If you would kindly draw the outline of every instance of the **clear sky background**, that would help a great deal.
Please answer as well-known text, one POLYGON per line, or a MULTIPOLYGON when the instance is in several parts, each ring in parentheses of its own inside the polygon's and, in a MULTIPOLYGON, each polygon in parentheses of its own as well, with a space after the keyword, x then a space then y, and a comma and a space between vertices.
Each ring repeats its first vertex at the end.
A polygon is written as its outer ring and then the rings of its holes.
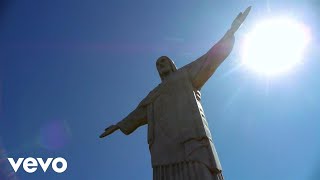
POLYGON ((160 1, 140 0, 95 0, 91 1, 77 0, 0 0, 0 167, 0 179, 9 180, 8 176, 22 180, 80 179, 85 180, 105 179, 128 180, 143 180, 152 179, 152 172, 146 136, 148 128, 142 127, 128 137, 118 132, 103 140, 98 138, 103 129, 109 125, 116 123, 132 111, 147 93, 160 82, 155 66, 156 59, 162 55, 168 55, 180 67, 202 55, 218 40, 222 37, 238 13, 251 4, 253 8, 247 20, 236 35, 236 44, 232 53, 202 89, 203 105, 218 153, 223 167, 226 180, 320 180, 320 104, 319 19, 320 4, 315 0, 294 1, 260 0, 164 0, 160 1), (308 25, 312 33, 312 41, 305 56, 303 64, 287 74, 270 79, 257 75, 245 68, 235 68, 241 61, 239 54, 242 38, 259 19, 280 14, 290 15, 308 25), (27 174, 21 170, 14 175, 5 157, 30 157, 66 157, 69 167, 65 173, 57 175, 51 170, 44 174, 40 168, 35 174, 27 174))

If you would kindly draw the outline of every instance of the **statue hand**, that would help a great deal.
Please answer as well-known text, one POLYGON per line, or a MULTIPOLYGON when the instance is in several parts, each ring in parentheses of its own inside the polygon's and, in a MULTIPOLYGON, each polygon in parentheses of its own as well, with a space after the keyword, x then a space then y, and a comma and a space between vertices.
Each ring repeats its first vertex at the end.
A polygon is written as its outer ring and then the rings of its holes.
POLYGON ((115 125, 113 125, 109 126, 109 127, 105 129, 104 134, 103 132, 100 136, 100 138, 103 138, 111 134, 115 131, 119 129, 119 126, 115 125))
POLYGON ((234 33, 237 31, 246 18, 249 13, 251 9, 251 6, 249 6, 244 12, 240 12, 233 22, 230 29, 231 32, 234 33))

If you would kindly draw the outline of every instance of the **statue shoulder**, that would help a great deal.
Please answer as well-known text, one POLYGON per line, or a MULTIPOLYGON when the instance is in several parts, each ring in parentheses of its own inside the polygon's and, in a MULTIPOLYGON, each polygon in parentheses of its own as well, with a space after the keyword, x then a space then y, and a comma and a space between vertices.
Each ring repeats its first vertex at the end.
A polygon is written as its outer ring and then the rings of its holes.
POLYGON ((153 102, 160 93, 159 90, 162 88, 160 88, 162 84, 159 84, 159 85, 149 92, 147 96, 139 103, 138 107, 143 107, 148 105, 153 102))
POLYGON ((140 102, 138 107, 141 107, 146 106, 155 101, 156 98, 163 92, 169 89, 175 81, 176 80, 181 80, 181 77, 189 78, 187 70, 183 68, 184 69, 178 69, 172 76, 168 81, 165 81, 161 83, 152 90, 149 93, 144 99, 140 102))

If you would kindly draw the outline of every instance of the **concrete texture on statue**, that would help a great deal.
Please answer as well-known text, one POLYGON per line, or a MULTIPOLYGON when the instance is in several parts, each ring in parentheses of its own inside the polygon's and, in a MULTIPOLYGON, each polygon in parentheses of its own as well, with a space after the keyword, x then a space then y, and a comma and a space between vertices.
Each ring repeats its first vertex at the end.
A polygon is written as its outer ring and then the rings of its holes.
POLYGON ((140 103, 137 108, 121 121, 115 125, 106 128, 104 133, 100 137, 104 137, 119 129, 125 134, 129 134, 142 125, 148 125, 148 142, 150 151, 153 170, 153 179, 156 180, 201 180, 222 180, 222 168, 218 156, 201 103, 201 97, 200 90, 201 88, 230 53, 233 47, 235 39, 234 34, 238 29, 250 11, 250 6, 244 13, 240 13, 234 21, 231 27, 220 41, 213 46, 206 54, 194 61, 179 69, 177 69, 172 60, 165 56, 160 57, 156 63, 157 69, 161 78, 162 82, 147 95, 140 103))

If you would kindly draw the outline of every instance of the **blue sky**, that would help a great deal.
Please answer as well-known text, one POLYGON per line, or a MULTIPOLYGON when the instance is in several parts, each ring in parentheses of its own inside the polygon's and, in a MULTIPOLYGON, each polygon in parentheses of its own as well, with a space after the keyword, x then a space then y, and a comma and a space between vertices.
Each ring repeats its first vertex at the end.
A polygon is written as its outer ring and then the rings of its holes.
MULTIPOLYGON (((39 170, 33 174, 27 174, 20 170, 15 176, 22 180, 63 179, 152 179, 152 171, 146 137, 147 127, 142 127, 128 137, 118 132, 103 140, 97 138, 105 127, 117 122, 127 115, 151 89, 160 82, 155 66, 156 59, 162 55, 168 55, 180 67, 205 53, 228 29, 234 17, 250 5, 254 7, 244 25, 237 34, 235 48, 229 57, 202 89, 203 104, 216 147, 220 156, 226 179, 253 180, 315 180, 320 178, 320 137, 319 50, 319 28, 318 21, 320 5, 314 1, 282 1, 226 0, 222 1, 212 0, 192 1, 172 0, 154 1, 140 0, 136 1, 124 0, 119 1, 39 0, 29 1, 25 0, 13 1, 5 0, 0 2, 0 145, 0 158, 13 157, 65 157, 68 162, 68 170, 63 174, 57 175, 50 170, 45 174, 39 170), (267 79, 243 68, 234 69, 240 62, 239 52, 243 35, 250 30, 251 26, 262 17, 288 14, 309 25, 313 38, 305 57, 304 63, 289 73, 272 79, 267 79)), ((0 160, 0 180, 5 179, 11 171, 7 162, 0 160)))

